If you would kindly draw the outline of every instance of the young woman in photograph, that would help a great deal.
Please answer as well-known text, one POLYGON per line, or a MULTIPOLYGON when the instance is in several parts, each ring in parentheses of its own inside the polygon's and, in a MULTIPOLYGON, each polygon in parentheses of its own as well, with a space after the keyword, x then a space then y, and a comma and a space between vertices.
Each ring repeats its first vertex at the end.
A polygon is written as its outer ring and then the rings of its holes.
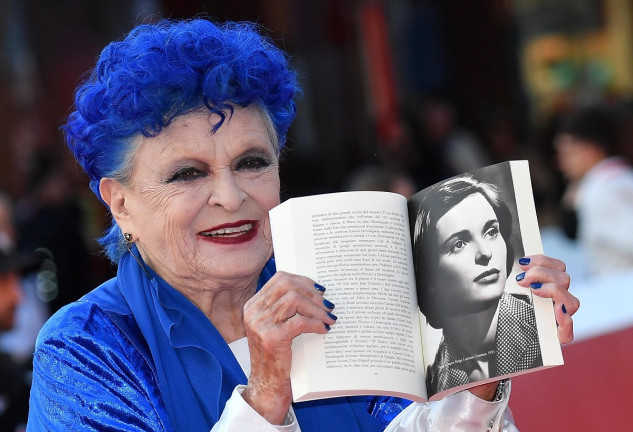
MULTIPOLYGON (((523 295, 506 293, 505 287, 515 259, 510 237, 512 233, 512 215, 495 186, 463 174, 429 188, 423 195, 413 198, 419 205, 418 210, 412 213, 415 218, 413 233, 416 266, 419 270, 416 279, 423 312, 429 325, 442 331, 442 338, 433 363, 427 369, 427 383, 432 394, 457 386, 542 365, 542 361, 533 307, 529 290, 523 295)), ((538 289, 539 284, 533 284, 532 288, 538 289)))

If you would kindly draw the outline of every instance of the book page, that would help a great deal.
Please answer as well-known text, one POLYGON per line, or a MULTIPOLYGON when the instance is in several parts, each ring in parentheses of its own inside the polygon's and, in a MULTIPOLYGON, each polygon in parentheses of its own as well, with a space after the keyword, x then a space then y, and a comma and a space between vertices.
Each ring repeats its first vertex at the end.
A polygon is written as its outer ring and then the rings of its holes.
POLYGON ((375 395, 388 394, 418 399, 425 398, 417 303, 411 267, 410 237, 404 196, 385 192, 345 192, 290 199, 271 211, 271 225, 277 270, 308 276, 326 287, 325 297, 336 305, 337 322, 326 335, 304 334, 293 341, 293 361, 291 377, 295 401, 346 395, 369 394, 375 395))
POLYGON ((488 382, 562 364, 562 355, 556 332, 556 324, 551 300, 533 296, 530 290, 517 285, 515 276, 521 272, 518 261, 521 256, 542 253, 540 238, 527 161, 511 161, 490 166, 448 179, 423 190, 409 200, 409 214, 413 245, 413 255, 420 308, 424 359, 426 366, 427 390, 431 400, 439 399, 452 392, 488 382))
MULTIPOLYGON (((544 365, 561 365, 564 363, 556 326, 551 324, 555 321, 553 303, 552 299, 532 296, 538 331, 540 339, 540 346, 544 365)), ((534 199, 521 199, 516 202, 524 250, 525 255, 543 254, 543 248, 537 218, 532 215, 536 215, 534 199)), ((516 196, 527 197, 533 197, 530 178, 529 167, 527 161, 512 161, 511 165, 514 187, 516 196)))

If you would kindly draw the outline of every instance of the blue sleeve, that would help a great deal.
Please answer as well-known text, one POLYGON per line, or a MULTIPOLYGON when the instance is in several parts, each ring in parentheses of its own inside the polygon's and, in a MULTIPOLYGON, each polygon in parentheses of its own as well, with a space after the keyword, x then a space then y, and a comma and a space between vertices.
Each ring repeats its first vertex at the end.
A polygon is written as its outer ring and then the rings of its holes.
POLYGON ((410 400, 400 398, 383 396, 373 396, 368 398, 367 403, 367 412, 373 417, 379 420, 383 429, 402 411, 412 403, 410 400))
POLYGON ((166 432, 171 430, 153 373, 143 355, 102 311, 93 305, 74 304, 69 308, 64 308, 51 318, 41 331, 35 349, 33 375, 27 431, 151 431, 166 432))

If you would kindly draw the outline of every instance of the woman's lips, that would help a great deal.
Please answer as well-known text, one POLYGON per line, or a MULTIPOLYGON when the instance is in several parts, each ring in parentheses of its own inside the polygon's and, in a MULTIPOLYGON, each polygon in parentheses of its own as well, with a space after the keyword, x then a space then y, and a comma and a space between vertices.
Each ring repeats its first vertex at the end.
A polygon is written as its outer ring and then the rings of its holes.
POLYGON ((475 283, 483 284, 495 282, 499 279, 500 275, 500 271, 497 269, 491 269, 478 275, 474 280, 475 283))
POLYGON ((238 221, 231 223, 223 224, 201 232, 198 234, 204 239, 215 243, 226 244, 238 244, 247 242, 257 235, 258 227, 258 221, 238 221))

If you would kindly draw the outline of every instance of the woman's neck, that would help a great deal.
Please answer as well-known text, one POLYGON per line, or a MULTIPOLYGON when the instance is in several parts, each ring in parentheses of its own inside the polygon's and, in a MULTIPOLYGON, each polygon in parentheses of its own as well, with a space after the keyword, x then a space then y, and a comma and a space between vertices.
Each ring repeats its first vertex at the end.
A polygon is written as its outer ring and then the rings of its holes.
POLYGON ((444 325, 443 332, 445 338, 450 344, 460 355, 465 357, 480 354, 494 350, 498 318, 498 301, 486 309, 475 313, 458 316, 453 316, 448 319, 449 322, 444 325))
POLYGON ((174 287, 198 307, 213 324, 228 344, 245 336, 245 331, 243 321, 243 310, 246 303, 255 293, 257 289, 257 278, 251 279, 236 284, 234 280, 229 284, 206 283, 202 282, 195 287, 174 287))
POLYGON ((242 275, 238 277, 216 278, 204 277, 205 271, 193 268, 186 272, 173 273, 169 271, 169 266, 151 265, 146 264, 147 258, 135 250, 134 257, 148 275, 155 274, 192 302, 214 325, 226 341, 230 343, 245 336, 245 331, 243 321, 243 309, 245 304, 256 292, 259 278, 259 274, 242 275), (137 256, 136 253, 143 257, 141 261, 137 256))

